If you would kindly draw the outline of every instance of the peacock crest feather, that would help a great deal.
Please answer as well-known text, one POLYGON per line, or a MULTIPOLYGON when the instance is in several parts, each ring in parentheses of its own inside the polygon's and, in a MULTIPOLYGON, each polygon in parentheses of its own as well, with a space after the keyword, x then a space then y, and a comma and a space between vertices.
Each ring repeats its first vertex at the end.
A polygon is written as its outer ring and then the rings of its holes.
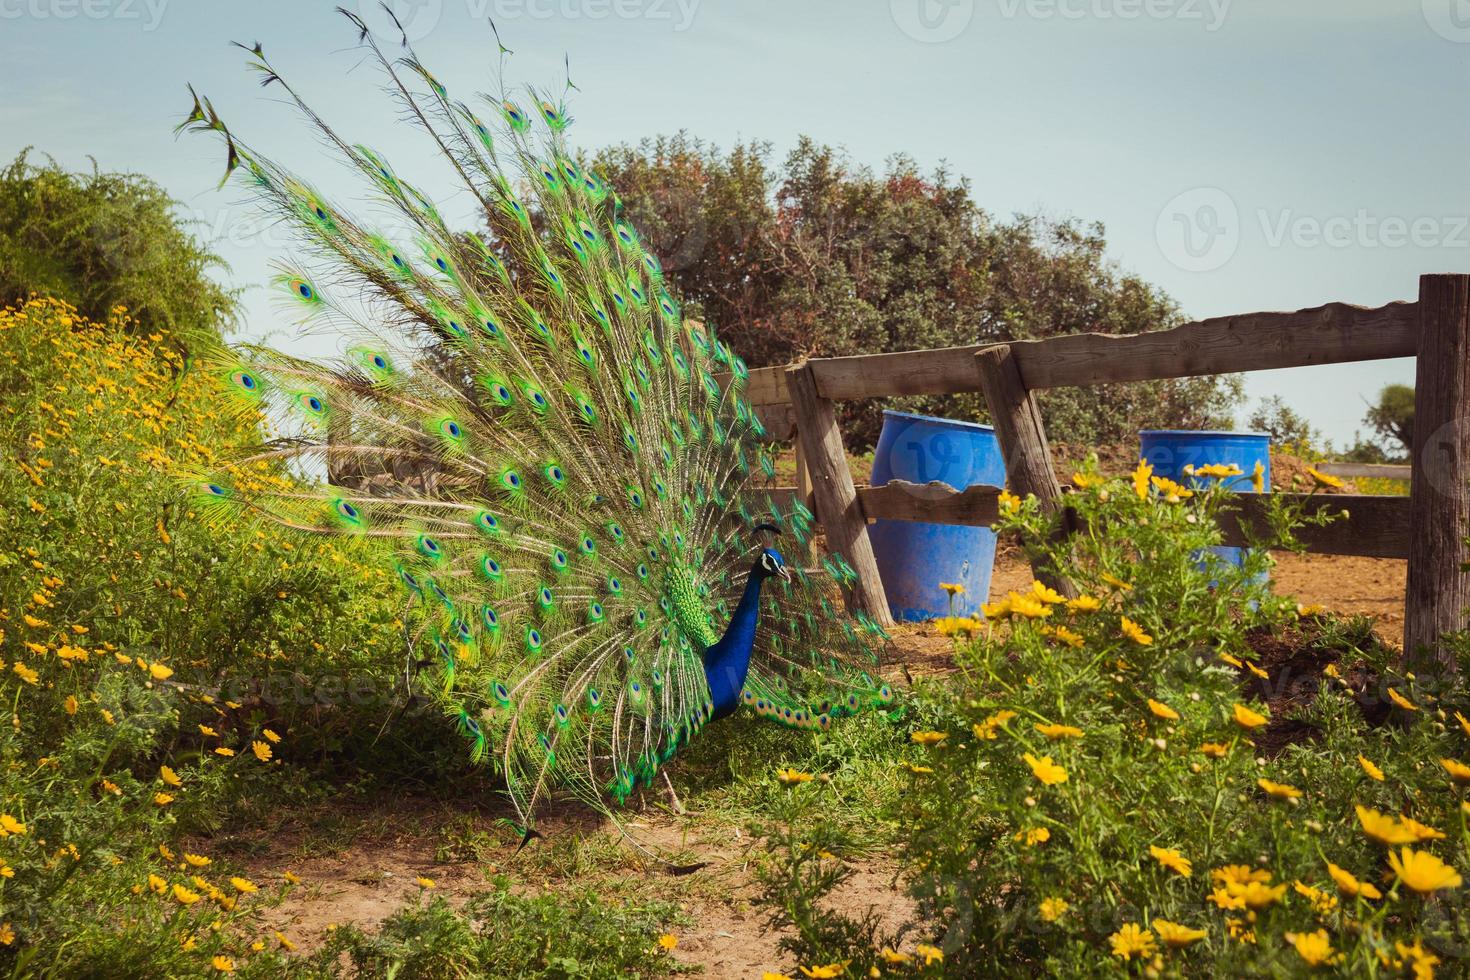
POLYGON ((246 448, 222 470, 198 475, 196 497, 207 520, 259 520, 299 532, 351 534, 383 539, 391 546, 412 642, 433 667, 435 696, 469 741, 472 757, 498 767, 525 825, 549 793, 562 789, 601 809, 626 799, 708 723, 740 708, 793 727, 822 731, 841 715, 889 703, 893 693, 872 675, 885 637, 870 617, 849 618, 834 600, 853 572, 837 554, 808 571, 759 542, 772 531, 806 549, 814 518, 799 502, 782 507, 770 493, 775 473, 759 419, 743 394, 748 368, 707 326, 684 321, 657 259, 619 214, 620 203, 600 176, 578 163, 564 140, 571 119, 562 100, 539 92, 495 93, 476 112, 425 69, 405 40, 401 57, 389 57, 358 15, 344 10, 402 113, 440 153, 483 226, 475 233, 451 229, 435 202, 372 148, 343 141, 253 45, 250 66, 286 94, 328 146, 356 171, 386 220, 371 223, 242 141, 198 94, 183 128, 213 132, 227 145, 226 179, 240 172, 265 208, 296 230, 301 250, 275 283, 282 299, 303 321, 340 339, 341 356, 320 364, 256 345, 231 348, 212 365, 242 407, 290 434, 246 448), (286 462, 327 480, 289 484, 248 479, 251 466, 286 462))

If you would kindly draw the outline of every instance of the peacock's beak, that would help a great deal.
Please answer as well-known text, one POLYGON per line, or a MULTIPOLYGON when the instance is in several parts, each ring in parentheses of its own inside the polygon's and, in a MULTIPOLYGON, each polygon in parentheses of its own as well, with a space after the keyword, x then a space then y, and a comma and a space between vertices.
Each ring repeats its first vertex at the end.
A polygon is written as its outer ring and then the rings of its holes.
POLYGON ((777 567, 777 574, 785 581, 789 582, 792 578, 792 574, 787 566, 782 565, 777 567))

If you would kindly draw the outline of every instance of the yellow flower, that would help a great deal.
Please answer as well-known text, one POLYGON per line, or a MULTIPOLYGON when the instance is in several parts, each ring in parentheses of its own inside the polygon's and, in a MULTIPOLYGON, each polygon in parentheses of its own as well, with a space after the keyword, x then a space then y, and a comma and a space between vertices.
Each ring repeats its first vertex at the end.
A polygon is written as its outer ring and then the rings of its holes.
POLYGON ((1075 649, 1081 649, 1085 644, 1084 637, 1064 626, 1057 626, 1053 627, 1044 627, 1042 631, 1045 635, 1050 636, 1075 649))
POLYGON ((288 884, 295 885, 300 884, 302 879, 293 872, 289 870, 282 871, 282 877, 288 884))
POLYGON ((1141 500, 1147 500, 1153 466, 1141 459, 1132 475, 1133 486, 1136 494, 1141 500))
POLYGON ((153 801, 156 805, 161 807, 169 805, 174 801, 175 797, 169 794, 162 792, 158 792, 153 796, 153 801))
POLYGON ((1339 489, 1344 486, 1344 482, 1339 478, 1332 475, 1321 472, 1314 467, 1308 467, 1308 473, 1316 484, 1321 487, 1339 489))
POLYGON ((908 771, 915 774, 930 774, 934 772, 934 768, 926 766, 914 765, 906 760, 902 760, 899 765, 908 771))
POLYGON ((101 714, 106 724, 110 726, 115 724, 115 719, 113 713, 106 709, 102 709, 101 714))
POLYGON ((932 746, 944 741, 947 737, 947 733, 935 731, 916 731, 911 734, 911 742, 925 746, 932 746))
POLYGON ((776 773, 778 780, 785 785, 793 785, 812 781, 814 777, 810 774, 789 767, 782 769, 778 769, 776 773))
POLYGON ((1252 910, 1260 910, 1276 902, 1286 893, 1286 884, 1271 886, 1259 881, 1252 881, 1236 889, 1226 887, 1227 891, 1238 892, 1235 896, 1242 900, 1245 906, 1252 910))
POLYGON ((1099 576, 1104 582, 1122 591, 1132 591, 1133 585, 1106 572, 1102 572, 1099 576))
POLYGON ((1036 730, 1048 739, 1053 741, 1068 738, 1082 738, 1084 733, 1080 728, 1061 724, 1044 724, 1036 723, 1034 726, 1036 730))
POLYGON ((65 712, 69 715, 75 715, 79 708, 79 703, 74 695, 68 695, 63 704, 65 712))
POLYGON ((831 980, 844 974, 849 961, 809 967, 799 967, 800 972, 813 980, 831 980))
POLYGON ((1409 963, 1417 980, 1433 980, 1433 967, 1441 964, 1441 959, 1437 956, 1423 948, 1421 939, 1417 936, 1412 947, 1396 939, 1394 945, 1399 957, 1409 963))
POLYGON ((1337 898, 1321 890, 1297 880, 1293 885, 1293 890, 1309 900, 1317 914, 1325 916, 1338 907, 1338 902, 1337 898))
POLYGON ((281 737, 271 729, 267 728, 262 730, 263 735, 271 744, 277 744, 281 741, 281 737))
POLYGON ((1147 702, 1150 712, 1157 717, 1166 720, 1180 720, 1180 715, 1166 704, 1153 699, 1148 699, 1147 702))
POLYGON ((1357 760, 1362 768, 1368 776, 1377 781, 1381 782, 1385 780, 1384 772, 1375 764, 1359 753, 1357 760))
POLYGON ((657 942, 660 947, 667 952, 671 952, 677 948, 679 940, 677 936, 669 933, 664 933, 658 937, 657 942))
POLYGON ((992 603, 982 603, 980 610, 981 615, 988 620, 1003 620, 1010 616, 1011 610, 1008 598, 1002 597, 999 601, 992 603))
POLYGON ((0 923, 0 944, 9 946, 14 943, 16 936, 9 922, 0 923))
POLYGON ((971 726, 976 738, 983 740, 996 740, 998 729, 1016 717, 1016 712, 1008 710, 1002 710, 994 713, 982 721, 971 726))
POLYGON ((156 874, 150 873, 148 877, 148 885, 151 890, 158 894, 163 894, 168 891, 169 887, 167 881, 156 874))
POLYGON ((11 835, 21 835, 25 834, 27 829, 25 824, 17 820, 8 814, 0 813, 0 837, 11 835))
POLYGON ((195 867, 203 867, 207 866, 211 863, 211 859, 205 856, 198 855, 187 852, 184 852, 183 857, 186 863, 195 867))
POLYGON ((762 980, 794 980, 789 975, 777 973, 770 971, 763 971, 762 980))
POLYGON ((1183 948, 1203 938, 1208 934, 1205 930, 1193 929, 1181 924, 1160 918, 1154 918, 1151 924, 1153 929, 1164 944, 1173 948, 1183 948))
POLYGON ((1336 954, 1324 929, 1319 929, 1312 933, 1306 934, 1285 933, 1285 937, 1295 948, 1299 956, 1311 968, 1338 963, 1343 958, 1341 954, 1336 954))
POLYGON ((1462 883, 1462 878, 1454 868, 1427 851, 1417 851, 1405 846, 1399 853, 1389 851, 1389 864, 1400 881, 1415 892, 1426 895, 1442 889, 1458 888, 1462 883))
POLYGON ((998 496, 998 502, 1001 513, 1006 514, 1014 513, 1020 506, 1022 502, 1021 498, 1003 489, 998 496))
POLYGON ((921 957, 924 961, 924 966, 929 966, 936 962, 942 962, 944 958, 941 950, 933 945, 925 944, 917 944, 915 948, 917 955, 921 957))
POLYGON ((149 672, 152 678, 157 681, 162 681, 166 680, 174 674, 173 670, 165 665, 158 663, 149 664, 149 672))
POLYGON ((1066 604, 1069 610, 1079 612, 1090 612, 1095 611, 1101 608, 1101 602, 1096 598, 1091 596, 1083 595, 1074 599, 1068 600, 1066 604))
POLYGON ((1419 709, 1416 704, 1401 694, 1395 688, 1389 688, 1387 692, 1390 700, 1399 707, 1408 711, 1418 711, 1419 709))
POLYGON ((272 757, 272 752, 270 746, 265 742, 257 740, 252 742, 252 751, 259 761, 264 762, 268 762, 272 757))
POLYGON ((1037 757, 1030 753, 1024 753, 1023 760, 1027 763, 1036 779, 1048 786, 1060 784, 1066 782, 1068 777, 1066 771, 1052 760, 1050 756, 1037 757))
POLYGON ((941 582, 938 586, 951 597, 962 595, 966 592, 964 584, 954 583, 945 583, 941 582))
POLYGON ((1243 475, 1243 471, 1235 464, 1207 464, 1193 468, 1193 475, 1202 477, 1225 478, 1243 475))
POLYGON ((250 894, 258 891, 258 886, 247 879, 240 877, 233 877, 229 880, 238 893, 246 894, 250 894))
POLYGON ((1151 480, 1152 485, 1163 494, 1167 502, 1173 503, 1193 496, 1193 491, 1165 477, 1153 476, 1151 480))
POLYGON ((1233 707, 1233 719, 1239 726, 1248 730, 1257 728, 1266 724, 1268 718, 1241 704, 1237 703, 1233 707))
POLYGON ((1212 758, 1217 759, 1224 758, 1229 752, 1231 746, 1227 743, 1219 743, 1205 742, 1200 747, 1200 751, 1204 754, 1212 758))
POLYGON ((912 961, 912 955, 900 952, 886 946, 879 952, 879 958, 884 962, 891 965, 899 965, 906 964, 912 961))
POLYGON ((1033 580, 1031 591, 1036 598, 1045 603, 1052 604, 1064 604, 1067 600, 1063 595, 1038 580, 1033 580))
POLYGON ((1258 786, 1270 796, 1277 799, 1294 800, 1302 797, 1302 791, 1291 785, 1272 781, 1261 777, 1257 782, 1258 786))
POLYGON ((1066 901, 1059 897, 1048 897, 1040 902, 1039 913, 1044 922, 1051 923, 1057 921, 1070 907, 1066 901))
POLYGON ((39 676, 37 671, 20 662, 16 662, 13 666, 14 673, 27 683, 33 685, 37 685, 39 676))
POLYGON ((1007 596, 1007 604, 1011 613, 1030 619, 1048 618, 1052 613, 1051 607, 1032 595, 1012 592, 1007 596))
POLYGON ((232 757, 235 755, 235 751, 230 748, 221 746, 214 749, 214 753, 223 757, 232 757))
POLYGON ((1038 843, 1044 843, 1050 839, 1051 834, 1049 829, 1045 827, 1018 830, 1013 837, 1016 842, 1022 842, 1024 847, 1031 847, 1038 843))
POLYGON ((160 766, 160 779, 166 784, 172 787, 177 788, 182 787, 183 783, 174 770, 166 765, 160 766))
POLYGON ((436 882, 432 879, 421 876, 415 879, 420 888, 426 890, 437 888, 436 882))
POLYGON ((1446 835, 1442 832, 1430 826, 1420 823, 1412 818, 1405 816, 1400 819, 1401 826, 1408 832, 1413 834, 1415 842, 1444 839, 1446 835))
POLYGON ((1372 809, 1357 805, 1355 809, 1363 830, 1366 835, 1383 845, 1390 846, 1417 842, 1418 838, 1414 831, 1406 827, 1396 819, 1372 809))
POLYGON ((1111 949, 1112 955, 1127 961, 1135 956, 1146 957, 1155 951, 1155 941, 1151 932, 1140 928, 1136 923, 1128 923, 1110 936, 1111 949))
POLYGON ((198 726, 200 733, 207 737, 217 737, 217 732, 212 728, 203 724, 199 724, 198 726))
POLYGON ((1470 783, 1470 766, 1456 760, 1448 758, 1440 758, 1441 764, 1456 783, 1470 783))
POLYGON ((274 931, 274 937, 285 952, 294 952, 296 948, 296 944, 280 931, 274 931))
POLYGON ((942 636, 970 636, 979 632, 985 626, 982 621, 973 617, 966 617, 947 616, 937 618, 934 622, 935 631, 942 636))
POLYGON ((175 860, 175 856, 171 849, 165 844, 160 844, 158 847, 159 854, 167 861, 171 863, 175 860))
POLYGON ((1454 713, 1456 719, 1463 731, 1468 736, 1470 736, 1470 719, 1468 719, 1458 711, 1454 713))
POLYGON ((1153 637, 1144 631, 1138 624, 1126 617, 1122 617, 1120 621, 1120 628, 1126 636, 1140 646, 1148 646, 1154 642, 1153 637))
POLYGON ((1252 489, 1254 493, 1261 494, 1265 492, 1264 466, 1261 460, 1258 459, 1254 465, 1252 475, 1252 489))
POLYGON ((1192 877, 1192 863, 1177 850, 1162 848, 1150 844, 1149 853, 1158 863, 1184 877, 1192 877))
POLYGON ((192 891, 179 884, 172 885, 172 894, 176 901, 184 905, 191 905, 199 901, 201 897, 198 893, 192 891))
POLYGON ((232 959, 222 954, 217 954, 212 957, 211 963, 215 970, 225 973, 230 973, 234 971, 235 965, 232 959))
POLYGON ((1349 897, 1361 897, 1371 900, 1376 900, 1382 898, 1382 893, 1372 883, 1360 880, 1346 870, 1328 861, 1328 871, 1341 893, 1349 897))

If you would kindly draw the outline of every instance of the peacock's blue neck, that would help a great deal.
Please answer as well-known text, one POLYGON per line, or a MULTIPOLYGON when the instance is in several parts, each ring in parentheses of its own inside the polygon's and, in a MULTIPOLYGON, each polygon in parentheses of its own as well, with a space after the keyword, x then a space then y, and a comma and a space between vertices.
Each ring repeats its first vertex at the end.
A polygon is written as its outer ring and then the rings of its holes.
POLYGON ((762 576, 752 572, 749 576, 741 598, 722 637, 703 652, 703 664, 713 706, 713 718, 717 719, 730 714, 739 706, 754 644, 758 619, 762 576))

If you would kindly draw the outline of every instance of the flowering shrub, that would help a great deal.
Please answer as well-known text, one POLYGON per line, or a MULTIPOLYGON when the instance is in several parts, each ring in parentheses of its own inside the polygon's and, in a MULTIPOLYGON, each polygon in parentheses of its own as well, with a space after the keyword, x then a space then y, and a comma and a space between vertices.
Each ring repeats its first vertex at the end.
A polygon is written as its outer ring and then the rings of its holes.
MULTIPOLYGON (((214 378, 184 371, 184 360, 163 334, 139 335, 120 313, 105 325, 87 322, 57 300, 36 300, 0 315, 0 442, 6 462, 0 476, 0 694, 11 711, 0 731, 0 971, 70 975, 156 975, 274 969, 275 953, 291 943, 259 928, 255 906, 292 884, 278 873, 271 882, 249 880, 221 856, 197 852, 182 841, 267 807, 297 783, 292 757, 322 750, 354 718, 319 695, 323 678, 382 678, 394 612, 361 585, 380 574, 362 544, 272 542, 246 526, 214 532, 195 525, 167 474, 211 459, 211 445, 241 441, 245 421, 226 409, 214 378), (308 698, 260 684, 270 676, 297 678, 308 698), (311 731, 296 723, 309 710, 326 723, 311 731)), ((247 478, 280 481, 288 476, 260 469, 247 478)))
MULTIPOLYGON (((1462 687, 1432 692, 1393 671, 1366 631, 1322 620, 1269 592, 1265 548, 1248 551, 1241 567, 1210 560, 1202 550, 1221 543, 1216 521, 1234 483, 1251 477, 1225 468, 1202 468, 1203 485, 1191 489, 1156 477, 1143 465, 1128 479, 1104 479, 1090 469, 1078 474, 1072 504, 1084 530, 1065 541, 1032 549, 1081 591, 1071 599, 1041 584, 985 607, 986 622, 950 620, 960 674, 924 689, 939 711, 937 723, 913 735, 902 836, 916 894, 954 968, 985 976, 1026 968, 1058 974, 1298 975, 1323 966, 1358 975, 1427 975, 1470 954, 1470 916, 1459 896, 1467 860, 1465 785, 1470 784, 1470 726, 1462 687), (1256 650, 1263 637, 1300 637, 1305 655, 1262 664, 1256 650)), ((1034 501, 1005 496, 999 528, 1044 543, 1053 529, 1034 501)), ((1298 515, 1278 503, 1272 520, 1283 546, 1298 515)))

